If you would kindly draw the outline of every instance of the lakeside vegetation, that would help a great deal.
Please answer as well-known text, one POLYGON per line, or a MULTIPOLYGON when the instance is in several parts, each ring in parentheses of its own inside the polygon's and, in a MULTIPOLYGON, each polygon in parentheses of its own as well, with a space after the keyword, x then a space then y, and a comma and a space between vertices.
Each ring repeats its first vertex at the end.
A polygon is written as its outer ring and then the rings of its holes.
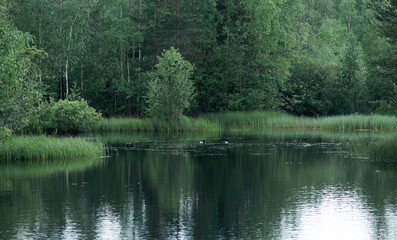
POLYGON ((0 144, 0 161, 36 160, 57 160, 75 158, 82 158, 92 156, 99 156, 104 153, 104 147, 101 143, 88 141, 81 138, 74 138, 68 137, 60 138, 45 136, 14 136, 0 144))
POLYGON ((219 124, 215 122, 211 122, 203 118, 190 118, 184 116, 177 122, 170 122, 150 119, 128 118, 105 118, 100 121, 96 129, 97 132, 203 132, 210 131, 208 132, 219 131, 221 129, 219 124))
POLYGON ((371 115, 358 115, 334 116, 313 118, 309 117, 294 116, 283 112, 265 111, 251 111, 249 112, 229 112, 205 114, 198 118, 192 118, 184 117, 178 122, 174 122, 173 125, 165 121, 155 121, 151 119, 125 118, 114 118, 102 119, 99 123, 96 131, 111 132, 147 132, 156 131, 165 132, 169 131, 184 132, 192 132, 219 131, 224 128, 237 128, 241 129, 250 128, 276 128, 299 129, 340 130, 397 130, 397 116, 371 115))
POLYGON ((314 129, 337 130, 363 130, 367 129, 374 130, 397 130, 397 116, 373 115, 365 115, 357 114, 341 116, 317 117, 313 117, 293 116, 293 115, 281 112, 263 111, 252 111, 250 112, 230 112, 206 114, 202 117, 214 122, 218 122, 221 124, 237 127, 242 127, 246 126, 251 127, 286 128, 299 129, 314 129))
MULTIPOLYGON (((45 159, 57 157, 84 155, 78 146, 65 144, 61 141, 81 141, 39 136, 35 140, 43 144, 30 142, 32 137, 13 137, 12 133, 27 134, 64 134, 88 132, 221 132, 225 129, 283 129, 352 131, 357 130, 393 131, 397 129, 397 117, 381 115, 362 115, 366 113, 396 114, 397 90, 394 65, 397 47, 394 35, 387 33, 397 25, 389 20, 397 6, 394 1, 388 6, 379 3, 361 4, 355 0, 346 0, 321 7, 306 1, 271 4, 267 1, 215 1, 209 5, 193 2, 188 6, 186 2, 176 3, 176 21, 157 13, 164 12, 172 13, 173 5, 136 2, 128 0, 118 3, 119 11, 114 11, 114 4, 101 1, 88 4, 73 0, 67 5, 61 2, 55 9, 50 1, 33 1, 16 4, 11 0, 0 1, 0 46, 0 70, 0 140, 4 159, 45 159), (144 19, 154 19, 153 28, 144 28, 144 19), (200 37, 188 35, 187 23, 200 37), (188 10, 197 9, 203 15, 194 21, 196 15, 188 10), (161 29, 170 29, 176 22, 176 32, 168 31, 166 35, 161 29), (137 26, 140 30, 138 35, 129 31, 137 26), (68 150, 57 150, 57 145, 68 146, 68 150), (54 12, 60 14, 60 19, 53 21, 54 12), (59 29, 70 29, 53 35, 59 29), (191 119, 183 114, 200 117, 191 119), (132 6, 136 10, 124 12, 132 6), (92 19, 97 19, 94 30, 92 19), (150 48, 155 35, 155 45, 150 48), (32 147, 23 148, 28 142, 32 147), (185 14, 178 16, 179 9, 185 14), (102 114, 110 117, 103 120, 102 114), (213 23, 207 19, 217 19, 213 23)), ((87 150, 85 155, 89 155, 97 150, 87 150)))
POLYGON ((376 160, 387 161, 397 161, 397 136, 393 136, 395 137, 390 137, 384 138, 378 141, 371 145, 369 149, 369 153, 370 157, 376 160))

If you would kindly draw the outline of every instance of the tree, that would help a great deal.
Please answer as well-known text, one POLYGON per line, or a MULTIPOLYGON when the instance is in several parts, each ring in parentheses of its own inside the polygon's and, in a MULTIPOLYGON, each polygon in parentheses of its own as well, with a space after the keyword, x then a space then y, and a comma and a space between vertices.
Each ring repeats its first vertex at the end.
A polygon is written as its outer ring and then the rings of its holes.
POLYGON ((40 94, 37 81, 36 66, 32 60, 40 53, 36 48, 31 46, 32 38, 29 34, 22 32, 15 28, 11 22, 7 18, 6 14, 3 14, 0 9, 0 84, 0 127, 7 127, 13 129, 22 127, 33 107, 40 100, 40 94))
POLYGON ((397 41, 397 0, 373 0, 370 5, 375 10, 376 18, 375 25, 379 31, 381 35, 383 35, 392 47, 393 52, 390 56, 390 58, 386 60, 383 64, 384 74, 389 78, 393 79, 394 82, 397 86, 397 67, 396 63, 397 41))
POLYGON ((148 108, 148 112, 149 116, 153 117, 157 120, 164 120, 173 123, 178 121, 182 116, 183 111, 188 108, 194 96, 194 89, 193 82, 191 79, 192 73, 193 75, 194 66, 187 61, 183 59, 182 55, 174 48, 172 47, 166 51, 159 57, 159 61, 155 66, 156 70, 153 74, 153 78, 149 84, 149 91, 147 96, 148 108))

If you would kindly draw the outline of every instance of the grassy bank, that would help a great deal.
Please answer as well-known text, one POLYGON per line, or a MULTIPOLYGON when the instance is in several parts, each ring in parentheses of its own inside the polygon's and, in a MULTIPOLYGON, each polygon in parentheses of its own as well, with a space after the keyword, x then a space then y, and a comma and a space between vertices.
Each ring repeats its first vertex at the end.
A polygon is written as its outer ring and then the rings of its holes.
POLYGON ((90 142, 81 138, 59 138, 43 136, 16 136, 4 142, 0 145, 0 160, 12 161, 19 160, 50 160, 55 159, 57 160, 71 158, 77 158, 92 156, 100 156, 103 152, 103 144, 96 142, 90 142))
POLYGON ((377 160, 388 161, 397 161, 397 136, 393 136, 395 137, 391 137, 385 138, 380 140, 374 144, 369 148, 369 153, 370 157, 377 160))
POLYGON ((312 118, 295 116, 283 112, 265 111, 251 111, 247 112, 229 112, 205 114, 198 118, 193 118, 183 117, 179 123, 169 123, 162 121, 155 121, 151 119, 125 118, 112 118, 102 119, 99 123, 96 129, 97 132, 193 132, 200 132, 219 131, 223 128, 236 128, 240 129, 256 127, 267 128, 304 129, 344 130, 357 130, 361 129, 382 130, 397 130, 397 116, 369 115, 350 115, 312 118))
POLYGON ((231 112, 208 114, 201 116, 210 121, 218 122, 221 124, 233 127, 253 127, 251 126, 274 128, 284 128, 307 129, 345 130, 369 129, 378 130, 397 130, 397 117, 393 116, 373 115, 355 115, 337 116, 313 118, 305 117, 300 117, 280 112, 262 111, 253 111, 251 112, 231 112))
POLYGON ((220 131, 220 125, 215 122, 211 122, 205 119, 201 118, 193 118, 183 117, 180 122, 176 123, 169 123, 162 121, 155 121, 151 119, 125 118, 111 118, 103 119, 100 121, 96 130, 99 132, 152 132, 156 131, 163 132, 191 132, 214 131, 220 131))

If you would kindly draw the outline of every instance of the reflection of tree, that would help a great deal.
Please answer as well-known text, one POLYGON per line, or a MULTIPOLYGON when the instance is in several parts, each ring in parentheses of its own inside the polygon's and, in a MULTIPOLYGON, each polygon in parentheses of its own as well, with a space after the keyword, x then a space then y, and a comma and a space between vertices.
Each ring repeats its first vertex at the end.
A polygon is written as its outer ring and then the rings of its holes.
POLYGON ((159 142, 155 142, 145 150, 118 150, 118 156, 108 161, 107 165, 100 166, 87 171, 73 171, 38 177, 11 177, 11 171, 0 168, 0 215, 8 217, 0 220, 0 233, 7 229, 16 229, 8 237, 17 236, 18 227, 26 232, 41 233, 43 237, 58 238, 66 235, 84 238, 95 238, 109 234, 129 239, 138 238, 156 239, 190 237, 199 238, 277 238, 285 232, 285 228, 300 226, 304 206, 321 207, 328 203, 323 192, 344 195, 347 199, 353 191, 354 200, 360 204, 351 208, 366 209, 373 224, 371 232, 375 235, 386 232, 392 228, 388 214, 396 214, 392 207, 397 205, 397 188, 394 183, 396 176, 393 166, 350 158, 335 145, 319 144, 318 139, 286 139, 281 143, 275 142, 273 137, 257 138, 250 136, 239 143, 233 143, 226 147, 213 144, 197 147, 189 143, 184 145, 179 141, 168 146, 161 146, 161 151, 156 151, 159 142))
POLYGON ((8 216, 0 219, 0 232, 7 230, 8 237, 4 236, 6 239, 12 236, 20 236, 17 238, 30 238, 31 234, 43 238, 47 238, 51 236, 59 236, 59 231, 53 226, 64 221, 64 213, 62 209, 64 201, 59 198, 64 198, 67 187, 65 183, 69 174, 77 174, 84 170, 104 162, 100 159, 96 158, 90 158, 88 159, 73 159, 58 161, 26 162, 21 162, 10 164, 4 164, 0 165, 0 216, 8 216))

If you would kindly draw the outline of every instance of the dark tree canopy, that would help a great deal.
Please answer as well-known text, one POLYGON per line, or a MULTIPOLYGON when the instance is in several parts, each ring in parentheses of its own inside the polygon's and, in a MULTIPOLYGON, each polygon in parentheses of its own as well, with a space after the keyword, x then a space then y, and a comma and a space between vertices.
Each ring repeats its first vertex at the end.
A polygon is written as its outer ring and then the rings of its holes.
POLYGON ((47 0, 1 0, 3 17, 12 20, 20 42, 26 49, 34 41, 35 46, 49 55, 43 58, 20 55, 13 60, 26 64, 27 73, 16 74, 27 83, 42 83, 44 99, 75 99, 84 98, 90 105, 102 112, 104 116, 144 116, 149 107, 146 97, 153 86, 153 72, 159 62, 159 56, 164 50, 174 46, 186 60, 195 66, 191 78, 197 93, 185 113, 195 115, 206 112, 263 109, 284 110, 295 114, 314 116, 379 111, 396 108, 397 82, 396 52, 397 46, 397 0, 324 0, 320 1, 300 0, 148 0, 85 1, 75 0, 51 1, 47 0))

